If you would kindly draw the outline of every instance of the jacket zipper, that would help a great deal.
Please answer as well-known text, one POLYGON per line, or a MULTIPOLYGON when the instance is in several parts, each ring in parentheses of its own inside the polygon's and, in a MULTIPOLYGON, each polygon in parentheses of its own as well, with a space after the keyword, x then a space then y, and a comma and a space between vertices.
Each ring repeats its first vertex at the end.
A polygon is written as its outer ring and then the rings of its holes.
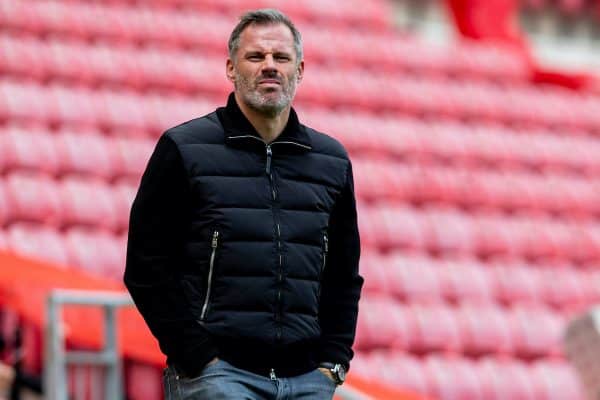
POLYGON ((206 314, 208 307, 211 293, 212 279, 214 267, 215 257, 218 246, 219 233, 218 231, 214 231, 212 238, 211 246, 212 248, 209 265, 209 269, 207 281, 207 288, 206 297, 202 309, 201 313, 200 320, 205 320, 206 314))
POLYGON ((319 276, 319 286, 318 295, 320 298, 321 292, 323 274, 325 270, 327 260, 328 250, 328 238, 327 234, 323 234, 323 252, 322 263, 319 276))

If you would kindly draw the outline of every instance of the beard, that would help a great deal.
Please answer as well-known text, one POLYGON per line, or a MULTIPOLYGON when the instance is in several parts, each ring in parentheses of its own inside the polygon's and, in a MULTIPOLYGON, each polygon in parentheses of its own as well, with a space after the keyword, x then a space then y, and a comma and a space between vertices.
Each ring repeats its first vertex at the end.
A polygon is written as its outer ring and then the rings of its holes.
POLYGON ((241 94, 242 99, 247 106, 264 115, 269 116, 275 116, 279 114, 290 105, 296 93, 298 72, 291 75, 287 81, 276 74, 264 74, 253 81, 249 78, 242 76, 236 69, 235 74, 235 88, 237 92, 241 94), (280 90, 268 89, 261 89, 258 82, 263 79, 277 79, 280 83, 280 90))

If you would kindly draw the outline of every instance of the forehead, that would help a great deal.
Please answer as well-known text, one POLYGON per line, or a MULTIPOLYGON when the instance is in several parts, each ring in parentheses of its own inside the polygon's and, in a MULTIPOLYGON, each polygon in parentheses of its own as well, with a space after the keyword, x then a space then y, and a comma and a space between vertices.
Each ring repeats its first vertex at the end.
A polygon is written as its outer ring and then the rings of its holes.
POLYGON ((275 24, 266 24, 262 25, 252 24, 245 28, 240 35, 239 51, 260 50, 266 51, 271 50, 286 51, 293 52, 294 48, 294 39, 290 28, 283 24, 279 23, 275 24))

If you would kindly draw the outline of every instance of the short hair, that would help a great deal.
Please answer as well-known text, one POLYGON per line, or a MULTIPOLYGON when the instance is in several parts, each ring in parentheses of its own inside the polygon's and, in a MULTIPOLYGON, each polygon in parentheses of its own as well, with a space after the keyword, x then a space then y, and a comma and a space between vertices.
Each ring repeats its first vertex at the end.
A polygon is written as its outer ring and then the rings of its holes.
POLYGON ((302 38, 299 31, 288 17, 280 11, 276 9, 270 9, 266 8, 247 12, 240 17, 240 20, 231 33, 228 43, 229 58, 234 60, 239 47, 240 37, 243 31, 249 26, 253 24, 260 25, 279 24, 279 23, 283 24, 289 28, 293 36, 294 44, 298 64, 303 58, 302 38))

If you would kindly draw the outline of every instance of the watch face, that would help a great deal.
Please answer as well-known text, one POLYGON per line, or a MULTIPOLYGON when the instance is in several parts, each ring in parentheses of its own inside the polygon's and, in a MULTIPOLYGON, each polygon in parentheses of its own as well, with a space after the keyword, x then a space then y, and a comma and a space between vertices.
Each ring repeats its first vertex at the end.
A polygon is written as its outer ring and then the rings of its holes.
POLYGON ((344 382, 346 373, 345 368, 341 365, 338 364, 336 367, 338 380, 341 382, 344 382))

